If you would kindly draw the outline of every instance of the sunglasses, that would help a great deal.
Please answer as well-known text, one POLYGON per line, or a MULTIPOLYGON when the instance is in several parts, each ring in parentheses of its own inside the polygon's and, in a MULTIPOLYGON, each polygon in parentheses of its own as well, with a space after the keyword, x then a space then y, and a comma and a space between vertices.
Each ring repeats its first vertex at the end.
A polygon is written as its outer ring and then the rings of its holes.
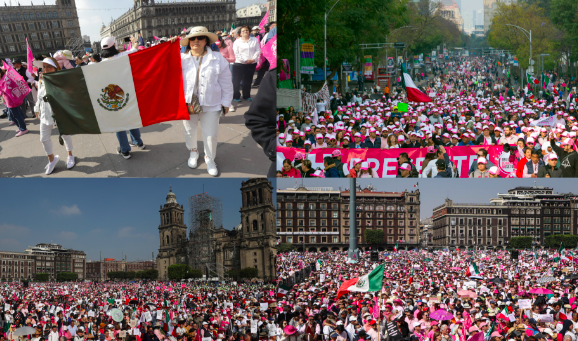
POLYGON ((191 42, 192 41, 199 40, 199 41, 201 40, 205 40, 206 38, 206 36, 195 36, 197 37, 193 37, 189 38, 191 42))

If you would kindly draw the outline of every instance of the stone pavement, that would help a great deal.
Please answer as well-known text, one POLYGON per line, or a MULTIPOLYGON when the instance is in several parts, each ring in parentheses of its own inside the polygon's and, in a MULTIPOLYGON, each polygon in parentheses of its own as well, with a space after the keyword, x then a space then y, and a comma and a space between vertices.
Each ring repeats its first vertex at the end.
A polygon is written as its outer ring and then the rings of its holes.
MULTIPOLYGON (((52 132, 52 138, 55 154, 60 156, 60 160, 52 174, 48 176, 44 174, 48 160, 40 141, 39 120, 28 118, 25 122, 30 132, 26 135, 15 138, 16 126, 8 126, 8 119, 0 119, 0 177, 145 177, 211 177, 206 170, 201 128, 198 132, 198 149, 200 153, 197 169, 190 169, 187 164, 189 153, 186 147, 182 121, 174 121, 141 128, 142 139, 146 146, 145 151, 132 147, 132 157, 128 160, 117 154, 116 149, 119 145, 115 133, 110 133, 99 135, 73 135, 73 153, 76 158, 76 166, 70 170, 66 169, 66 148, 58 143, 58 131, 55 127, 52 132)), ((244 113, 248 110, 250 103, 244 100, 239 103, 235 102, 236 112, 230 112, 220 120, 216 161, 220 177, 265 177, 270 166, 270 162, 259 145, 254 141, 245 125, 244 113)), ((251 92, 254 98, 258 89, 253 88, 251 92)))

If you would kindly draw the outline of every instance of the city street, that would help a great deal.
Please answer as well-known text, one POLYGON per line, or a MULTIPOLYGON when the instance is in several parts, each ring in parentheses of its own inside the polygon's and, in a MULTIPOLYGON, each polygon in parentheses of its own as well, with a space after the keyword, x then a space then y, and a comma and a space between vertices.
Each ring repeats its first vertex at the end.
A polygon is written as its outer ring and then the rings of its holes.
MULTIPOLYGON (((184 130, 182 121, 172 121, 141 128, 142 139, 147 148, 142 150, 132 147, 132 157, 126 160, 115 151, 119 145, 115 134, 89 135, 76 135, 72 137, 76 166, 70 170, 66 170, 66 148, 58 143, 58 129, 53 129, 52 138, 55 154, 60 156, 60 160, 50 177, 209 177, 204 160, 203 144, 200 127, 198 134, 198 149, 200 153, 197 169, 190 169, 187 164, 189 153, 185 145, 184 130)), ((220 119, 219 138, 216 161, 220 177, 249 177, 266 176, 270 163, 259 145, 254 141, 245 125, 244 113, 248 110, 250 102, 243 101, 236 104, 237 111, 228 113, 226 117, 220 119)), ((39 138, 39 120, 28 118, 25 122, 30 132, 26 135, 15 138, 16 126, 8 126, 8 119, 0 119, 0 177, 33 177, 46 176, 44 168, 48 162, 39 138)), ((258 89, 253 88, 251 92, 254 98, 258 89)))

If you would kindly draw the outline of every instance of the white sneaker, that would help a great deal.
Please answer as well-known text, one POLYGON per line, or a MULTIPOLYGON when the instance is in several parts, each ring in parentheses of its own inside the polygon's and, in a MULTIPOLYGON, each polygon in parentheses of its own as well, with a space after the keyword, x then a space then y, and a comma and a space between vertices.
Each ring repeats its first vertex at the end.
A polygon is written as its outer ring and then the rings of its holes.
POLYGON ((188 160, 188 166, 193 169, 197 168, 198 152, 192 151, 190 152, 190 156, 188 160))
POLYGON ((217 166, 214 160, 209 158, 205 156, 205 161, 207 165, 207 169, 208 173, 212 176, 217 176, 218 174, 217 166))
POLYGON ((75 165, 75 158, 72 154, 71 156, 68 156, 67 161, 67 169, 70 169, 74 167, 75 165))
POLYGON ((59 160, 59 156, 57 155, 55 155, 53 161, 48 163, 46 167, 45 166, 46 171, 45 174, 48 175, 52 173, 56 165, 59 160))
POLYGON ((236 110, 234 106, 232 104, 229 108, 230 113, 231 112, 235 112, 236 110))

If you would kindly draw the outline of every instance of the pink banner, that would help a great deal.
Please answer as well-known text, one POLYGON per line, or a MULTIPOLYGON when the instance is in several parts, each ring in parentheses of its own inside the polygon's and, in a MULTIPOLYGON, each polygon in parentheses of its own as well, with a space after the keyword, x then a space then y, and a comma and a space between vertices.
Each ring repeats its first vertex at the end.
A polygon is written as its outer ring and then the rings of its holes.
POLYGON ((282 59, 282 63, 280 73, 279 72, 280 81, 284 81, 285 80, 290 79, 290 65, 288 59, 282 59))
POLYGON ((260 31, 260 33, 264 33, 265 32, 264 27, 268 22, 269 13, 267 10, 267 12, 263 18, 259 25, 260 31))
POLYGON ((20 106, 23 102, 25 98, 28 94, 31 91, 26 82, 10 65, 3 61, 3 68, 7 71, 4 76, 0 80, 0 91, 5 101, 6 106, 9 108, 14 108, 20 106))
POLYGON ((28 41, 26 37, 27 49, 27 67, 29 71, 32 70, 33 70, 33 60, 34 60, 32 51, 28 42, 28 41))
POLYGON ((277 67, 277 35, 276 35, 268 41, 264 46, 262 50, 262 53, 267 60, 268 60, 270 64, 270 68, 268 69, 273 69, 277 67))
MULTIPOLYGON (((342 154, 341 161, 347 164, 347 169, 352 166, 354 161, 363 160, 367 161, 372 169, 374 177, 384 178, 397 176, 398 166, 397 158, 402 153, 407 153, 418 171, 421 175, 422 164, 425 158, 426 152, 426 148, 399 148, 386 150, 366 148, 364 149, 340 149, 342 154)), ((469 168, 473 161, 477 160, 477 153, 480 148, 485 148, 488 152, 488 158, 491 163, 499 168, 500 172, 500 177, 515 177, 517 162, 509 153, 504 153, 502 146, 459 146, 454 147, 445 147, 451 161, 457 166, 460 177, 465 178, 469 177, 469 168)), ((318 168, 323 169, 323 158, 327 156, 331 156, 332 151, 338 148, 311 149, 306 158, 312 162, 312 169, 318 168)), ((277 147, 277 170, 282 169, 282 163, 284 159, 294 160, 294 156, 298 152, 306 154, 304 149, 281 147, 277 147)))

